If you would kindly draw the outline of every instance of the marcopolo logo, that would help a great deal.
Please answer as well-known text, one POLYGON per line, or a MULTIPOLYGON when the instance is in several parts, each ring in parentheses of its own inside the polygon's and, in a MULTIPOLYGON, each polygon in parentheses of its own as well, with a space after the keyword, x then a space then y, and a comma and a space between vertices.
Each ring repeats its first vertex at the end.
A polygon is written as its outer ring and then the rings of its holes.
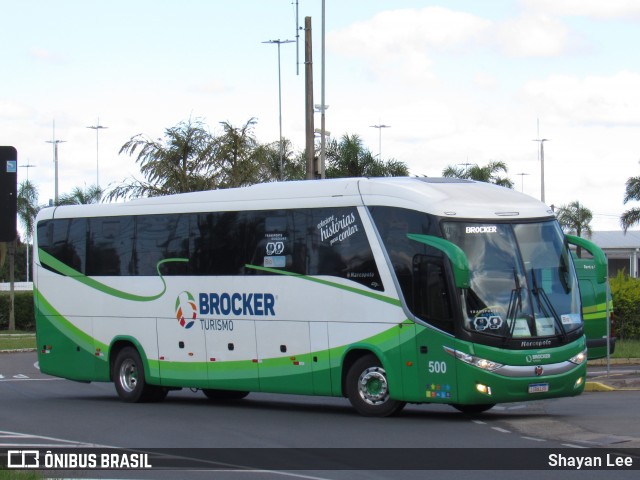
POLYGON ((197 317, 197 307, 193 296, 190 292, 184 291, 177 296, 175 305, 176 317, 179 323, 183 328, 188 329, 192 327, 197 317))

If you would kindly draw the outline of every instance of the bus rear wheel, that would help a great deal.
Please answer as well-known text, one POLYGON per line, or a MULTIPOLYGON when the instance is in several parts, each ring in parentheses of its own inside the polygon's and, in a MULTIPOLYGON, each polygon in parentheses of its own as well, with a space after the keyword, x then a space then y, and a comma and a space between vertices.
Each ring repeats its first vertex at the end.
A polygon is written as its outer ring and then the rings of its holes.
POLYGON ((137 350, 132 347, 125 347, 118 353, 114 364, 113 379, 117 393, 121 400, 129 403, 144 402, 154 402, 161 401, 167 396, 167 390, 161 387, 147 384, 145 380, 144 367, 140 356, 137 350))
POLYGON ((347 373, 346 380, 346 393, 352 405, 361 415, 375 417, 383 417, 392 415, 400 411, 406 403, 391 399, 388 385, 386 372, 377 357, 372 354, 368 354, 355 361, 347 373))

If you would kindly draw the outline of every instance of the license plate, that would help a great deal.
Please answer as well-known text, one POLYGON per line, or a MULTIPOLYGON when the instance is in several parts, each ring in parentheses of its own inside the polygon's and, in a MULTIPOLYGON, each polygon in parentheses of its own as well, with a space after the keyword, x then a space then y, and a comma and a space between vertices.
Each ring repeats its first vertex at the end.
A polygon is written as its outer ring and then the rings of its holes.
POLYGON ((532 394, 533 393, 539 393, 548 392, 549 390, 549 384, 547 383, 537 383, 535 384, 530 384, 528 388, 528 393, 532 394))

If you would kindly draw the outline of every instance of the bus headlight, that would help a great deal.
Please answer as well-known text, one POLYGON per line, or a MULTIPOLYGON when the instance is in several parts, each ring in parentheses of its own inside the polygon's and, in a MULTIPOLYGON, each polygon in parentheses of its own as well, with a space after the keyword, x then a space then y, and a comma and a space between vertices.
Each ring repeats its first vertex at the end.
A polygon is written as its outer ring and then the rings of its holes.
POLYGON ((474 366, 483 370, 492 372, 504 366, 503 365, 489 360, 471 355, 452 349, 448 347, 444 347, 445 351, 459 360, 463 361, 463 362, 474 366))
POLYGON ((586 349, 581 352, 573 357, 569 359, 569 361, 577 365, 581 365, 583 363, 587 360, 587 351, 586 349))

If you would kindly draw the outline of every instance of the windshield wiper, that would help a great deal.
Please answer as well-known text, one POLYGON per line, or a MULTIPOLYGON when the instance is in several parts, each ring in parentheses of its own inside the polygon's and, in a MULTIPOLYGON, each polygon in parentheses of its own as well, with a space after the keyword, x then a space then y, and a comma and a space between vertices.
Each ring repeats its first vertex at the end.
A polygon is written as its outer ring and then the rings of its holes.
POLYGON ((515 288, 511 292, 509 303, 506 315, 506 321, 509 326, 508 333, 504 338, 503 343, 505 344, 513 338, 513 334, 515 330, 517 314, 522 311, 522 288, 515 268, 513 269, 515 288), (509 325, 509 320, 512 323, 509 325))
POLYGON ((565 328, 558 314, 546 293, 538 284, 536 279, 535 272, 531 268, 531 276, 534 287, 532 290, 537 300, 540 309, 545 316, 549 316, 550 314, 559 330, 564 341, 568 341, 568 336, 565 328))

